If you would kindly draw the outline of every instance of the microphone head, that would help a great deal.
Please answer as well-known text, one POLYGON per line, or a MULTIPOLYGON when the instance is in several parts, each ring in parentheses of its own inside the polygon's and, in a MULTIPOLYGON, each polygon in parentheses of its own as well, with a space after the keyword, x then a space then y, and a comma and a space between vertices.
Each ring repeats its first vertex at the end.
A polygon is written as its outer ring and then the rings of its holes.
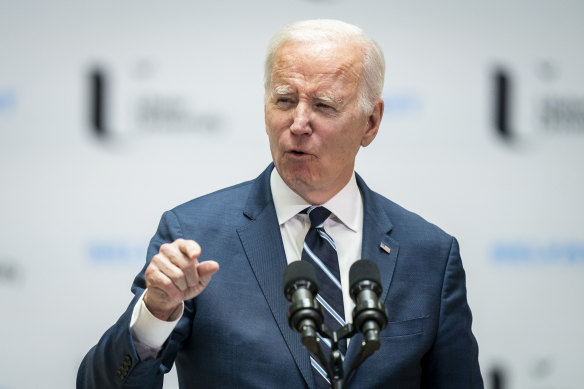
POLYGON ((363 259, 356 262, 351 266, 349 275, 350 285, 350 293, 351 297, 355 303, 355 307, 353 311, 353 322, 359 331, 363 333, 369 339, 379 342, 378 335, 379 331, 383 330, 387 324, 387 308, 379 301, 382 291, 379 269, 374 261, 363 259))
POLYGON ((357 261, 351 266, 349 274, 349 282, 351 287, 355 284, 359 282, 364 280, 368 280, 376 282, 381 285, 380 275, 379 270, 375 262, 367 259, 362 259, 357 261))
POLYGON ((303 284, 303 286, 309 289, 312 293, 316 293, 318 290, 316 274, 314 268, 309 262, 301 261, 295 261, 289 264, 286 268, 283 275, 284 292, 288 300, 296 284, 303 284))
POLYGON ((351 266, 349 274, 349 278, 350 292, 352 297, 355 298, 354 294, 358 293, 359 285, 362 281, 367 281, 370 283, 376 284, 376 289, 381 289, 381 282, 380 275, 378 267, 375 262, 367 259, 362 259, 357 261, 351 266))

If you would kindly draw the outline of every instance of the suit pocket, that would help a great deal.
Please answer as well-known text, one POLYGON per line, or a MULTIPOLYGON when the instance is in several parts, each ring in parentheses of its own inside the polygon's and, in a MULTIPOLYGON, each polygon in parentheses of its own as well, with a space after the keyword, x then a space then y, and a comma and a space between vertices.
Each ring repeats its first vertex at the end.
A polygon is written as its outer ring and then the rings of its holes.
POLYGON ((388 322, 386 327, 382 332, 381 330, 380 336, 385 338, 396 337, 408 336, 420 334, 424 332, 424 322, 428 317, 421 317, 400 321, 396 321, 388 322))

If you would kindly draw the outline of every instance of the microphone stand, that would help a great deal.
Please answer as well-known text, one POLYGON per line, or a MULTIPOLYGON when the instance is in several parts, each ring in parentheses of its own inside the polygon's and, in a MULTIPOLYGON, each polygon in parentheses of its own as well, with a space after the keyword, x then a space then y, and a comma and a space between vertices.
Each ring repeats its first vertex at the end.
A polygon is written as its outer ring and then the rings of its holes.
POLYGON ((359 366, 370 356, 380 348, 379 333, 379 326, 374 322, 369 325, 370 328, 363 329, 364 339, 361 345, 361 350, 352 363, 348 373, 346 382, 344 372, 342 355, 338 347, 339 340, 351 338, 357 331, 355 327, 352 323, 348 323, 337 331, 332 331, 323 323, 319 329, 310 326, 311 330, 302 332, 302 345, 319 361, 320 365, 326 367, 328 375, 331 380, 331 388, 336 389, 343 389, 345 384, 359 366), (331 354, 328 362, 321 348, 319 339, 317 337, 316 332, 331 340, 331 354))
POLYGON ((333 389, 342 389, 355 371, 367 358, 380 348, 379 332, 387 325, 387 310, 378 299, 381 294, 381 290, 379 272, 376 265, 371 261, 363 259, 354 263, 351 267, 349 277, 351 285, 350 294, 356 305, 353 311, 353 323, 348 323, 337 331, 333 331, 324 324, 322 312, 315 296, 318 290, 314 270, 308 263, 299 261, 289 264, 284 274, 284 289, 287 300, 291 302, 288 312, 288 321, 291 328, 300 332, 302 345, 314 356, 321 366, 325 367, 333 389), (345 381, 342 355, 338 348, 339 341, 353 336, 358 331, 362 333, 364 338, 361 344, 361 350, 351 364, 347 380, 345 381), (330 339, 331 347, 330 359, 328 361, 321 347, 318 335, 330 339))

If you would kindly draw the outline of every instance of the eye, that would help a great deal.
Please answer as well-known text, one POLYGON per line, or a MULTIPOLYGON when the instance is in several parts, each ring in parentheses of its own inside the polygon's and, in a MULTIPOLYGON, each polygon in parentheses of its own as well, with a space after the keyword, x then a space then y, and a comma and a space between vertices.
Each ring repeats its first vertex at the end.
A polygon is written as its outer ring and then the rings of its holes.
POLYGON ((322 102, 318 102, 315 106, 318 110, 326 114, 333 114, 337 111, 335 107, 326 103, 322 102))
POLYGON ((277 97, 276 101, 275 102, 278 107, 283 108, 289 108, 293 106, 295 102, 292 98, 288 97, 280 96, 282 97, 277 97))

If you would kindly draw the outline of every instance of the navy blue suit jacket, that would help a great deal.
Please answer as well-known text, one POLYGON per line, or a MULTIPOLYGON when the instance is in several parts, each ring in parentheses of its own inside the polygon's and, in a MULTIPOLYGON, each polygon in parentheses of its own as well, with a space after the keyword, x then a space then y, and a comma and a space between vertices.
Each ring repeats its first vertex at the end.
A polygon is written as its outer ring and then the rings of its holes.
MULTIPOLYGON (((145 287, 144 270, 136 277, 132 290, 136 296, 118 322, 107 331, 96 346, 89 351, 80 366, 77 383, 77 388, 160 388, 163 375, 175 362, 181 388, 315 388, 308 353, 301 345, 299 334, 290 329, 287 322, 288 303, 283 294, 282 275, 287 263, 270 188, 271 164, 258 178, 193 200, 165 213, 148 249, 148 261, 157 253, 161 244, 183 238, 198 241, 202 248, 201 260, 212 259, 219 262, 220 270, 200 296, 185 303, 185 312, 156 360, 141 361, 136 352, 129 329, 129 324, 134 303, 145 287)), ((381 348, 363 363, 348 383, 348 388, 483 388, 479 367, 477 343, 471 331, 471 312, 467 303, 464 273, 456 240, 438 228, 369 189, 358 175, 357 182, 364 200, 364 222, 362 256, 376 262, 380 270, 383 289, 381 300, 387 308, 389 323, 381 333, 381 348), (379 247, 383 243, 391 249, 389 253, 379 247)), ((361 338, 359 334, 352 338, 345 360, 347 365, 358 352, 361 338)))

